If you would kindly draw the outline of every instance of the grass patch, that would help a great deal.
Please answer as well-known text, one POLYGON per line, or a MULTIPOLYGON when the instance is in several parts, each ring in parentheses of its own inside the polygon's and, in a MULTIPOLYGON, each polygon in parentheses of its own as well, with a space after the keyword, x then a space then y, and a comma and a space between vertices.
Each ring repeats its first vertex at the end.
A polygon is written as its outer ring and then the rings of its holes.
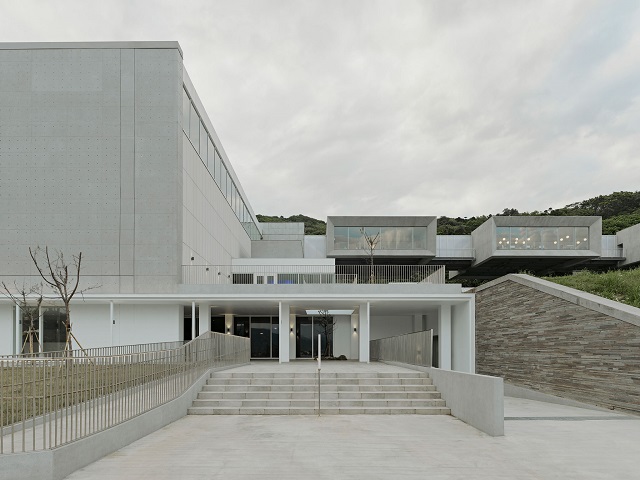
POLYGON ((131 365, 93 365, 87 362, 67 365, 66 361, 60 362, 36 362, 22 361, 20 366, 6 367, 0 366, 0 427, 27 420, 33 417, 85 402, 134 387, 143 385, 166 378, 180 369, 180 364, 156 364, 152 363, 131 365))
POLYGON ((636 307, 640 308, 640 267, 632 270, 624 270, 612 271, 604 273, 595 273, 586 271, 582 271, 572 275, 551 277, 544 277, 544 279, 562 285, 580 290, 612 300, 636 307))

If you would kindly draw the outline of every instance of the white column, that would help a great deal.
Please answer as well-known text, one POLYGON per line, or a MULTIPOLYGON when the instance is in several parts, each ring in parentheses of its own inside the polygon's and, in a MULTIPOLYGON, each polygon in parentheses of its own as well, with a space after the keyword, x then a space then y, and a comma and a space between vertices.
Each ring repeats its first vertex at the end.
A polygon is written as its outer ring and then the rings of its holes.
POLYGON ((113 346, 114 345, 113 340, 113 335, 114 323, 115 319, 114 318, 114 305, 113 301, 110 301, 110 312, 109 316, 110 330, 110 338, 111 346, 113 346))
POLYGON ((192 339, 195 339, 196 337, 196 303, 194 300, 192 303, 191 322, 192 320, 192 339))
POLYGON ((439 320, 438 348, 439 352, 439 368, 445 370, 451 370, 452 364, 451 359, 452 355, 451 342, 451 306, 446 304, 440 307, 439 320))
POLYGON ((369 359, 370 323, 370 303, 368 302, 360 305, 359 312, 359 325, 357 333, 359 340, 359 361, 365 363, 369 363, 369 359))
POLYGON ((15 343, 14 354, 17 355, 21 353, 22 345, 22 330, 20 322, 20 307, 16 304, 15 315, 15 343))
POLYGON ((350 329, 349 328, 350 342, 350 353, 349 360, 358 358, 359 354, 358 347, 358 336, 357 331, 359 323, 359 314, 354 312, 351 316, 350 329))
MULTIPOLYGON (((289 359, 296 359, 296 315, 290 313, 289 318, 289 359)), ((291 309, 288 310, 291 312, 291 309)))
POLYGON ((417 332, 422 331, 422 315, 420 314, 414 314, 413 317, 413 332, 417 332))
POLYGON ((280 331, 279 338, 279 363, 284 363, 289 362, 290 348, 289 350, 290 336, 293 333, 290 333, 290 307, 288 303, 283 302, 279 302, 279 327, 280 331))
POLYGON ((198 313, 198 318, 199 330, 200 334, 210 330, 210 304, 199 304, 198 313))

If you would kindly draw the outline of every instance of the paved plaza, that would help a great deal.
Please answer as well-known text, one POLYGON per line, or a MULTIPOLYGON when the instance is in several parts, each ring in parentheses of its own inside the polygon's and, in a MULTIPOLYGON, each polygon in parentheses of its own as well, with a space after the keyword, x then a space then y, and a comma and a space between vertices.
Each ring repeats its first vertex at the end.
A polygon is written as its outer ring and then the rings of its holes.
MULTIPOLYGON (((450 416, 397 415, 393 416, 188 416, 72 474, 68 480, 119 479, 279 479, 430 479, 625 479, 638 478, 640 470, 640 418, 606 411, 591 410, 507 397, 505 401, 505 437, 491 437, 450 416)), ((255 362, 239 371, 273 371, 274 364, 255 362)), ((287 367, 295 371, 306 371, 316 368, 312 362, 293 362, 287 367)), ((335 362, 324 362, 323 371, 345 368, 335 362)), ((372 366, 349 363, 350 368, 364 371, 372 366)), ((378 370, 395 371, 398 367, 377 364, 378 370)))

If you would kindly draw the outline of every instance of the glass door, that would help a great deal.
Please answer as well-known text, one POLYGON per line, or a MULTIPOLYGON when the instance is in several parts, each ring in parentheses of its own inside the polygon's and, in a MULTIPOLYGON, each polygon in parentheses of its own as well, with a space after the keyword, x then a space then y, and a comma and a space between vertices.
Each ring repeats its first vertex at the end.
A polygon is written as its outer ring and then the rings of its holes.
POLYGON ((314 351, 313 336, 313 325, 311 317, 298 317, 296 320, 296 358, 313 358, 314 351))
POLYGON ((271 338, 272 334, 271 317, 251 317, 251 358, 271 358, 271 338))
POLYGON ((321 337, 321 354, 324 355, 328 352, 331 356, 333 343, 331 337, 331 343, 327 351, 327 337, 326 332, 319 319, 312 317, 297 317, 296 322, 296 358, 315 358, 318 353, 317 339, 319 334, 321 337))

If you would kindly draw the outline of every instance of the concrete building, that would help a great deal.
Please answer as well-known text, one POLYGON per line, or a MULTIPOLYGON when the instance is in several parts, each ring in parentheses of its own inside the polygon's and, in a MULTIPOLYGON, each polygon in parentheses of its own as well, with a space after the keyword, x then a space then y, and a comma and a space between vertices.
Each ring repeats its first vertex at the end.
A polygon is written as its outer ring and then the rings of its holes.
MULTIPOLYGON (((327 236, 306 236, 303 224, 260 224, 183 64, 183 53, 177 42, 113 42, 105 43, 58 43, 0 44, 0 279, 8 285, 31 285, 40 281, 28 250, 40 246, 69 256, 83 252, 81 286, 97 286, 72 303, 73 330, 85 347, 184 340, 208 329, 251 337, 253 358, 278 358, 280 362, 316 356, 315 335, 321 332, 317 318, 325 311, 335 319, 332 354, 369 362, 369 340, 432 328, 437 339, 436 363, 442 368, 473 372, 475 367, 475 298, 458 284, 445 283, 445 271, 451 276, 492 277, 519 270, 567 270, 583 264, 615 265, 638 262, 637 254, 627 263, 620 246, 633 253, 638 234, 624 231, 614 239, 602 237, 600 217, 493 217, 468 236, 438 236, 436 217, 328 217, 327 236), (378 239, 371 267, 362 232, 378 239)), ((22 312, 7 298, 0 298, 0 355, 20 352, 23 335, 22 312)), ((64 336, 61 306, 49 297, 40 309, 41 350, 59 350, 64 336)))

